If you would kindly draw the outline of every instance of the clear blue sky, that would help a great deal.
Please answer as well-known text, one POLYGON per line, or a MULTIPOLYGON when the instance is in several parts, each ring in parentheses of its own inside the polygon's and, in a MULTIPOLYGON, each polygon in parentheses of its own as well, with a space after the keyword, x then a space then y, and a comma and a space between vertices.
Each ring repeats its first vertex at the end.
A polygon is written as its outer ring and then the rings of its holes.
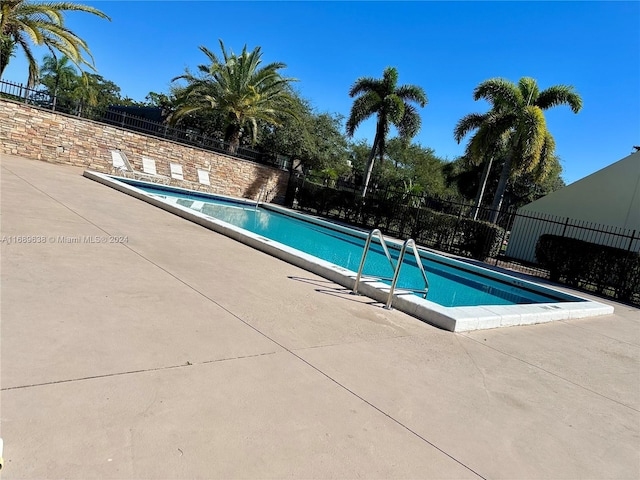
MULTIPOLYGON (((264 62, 279 61, 287 64, 285 75, 299 79, 297 89, 320 112, 338 113, 348 117, 352 101, 347 91, 359 76, 381 77, 385 66, 395 66, 399 72, 399 82, 420 85, 426 90, 430 103, 421 111, 423 126, 415 141, 451 161, 463 153, 466 139, 458 146, 452 134, 456 122, 467 113, 487 111, 487 104, 472 99, 472 92, 480 82, 498 76, 517 82, 523 75, 535 78, 542 89, 557 84, 572 84, 585 101, 583 111, 575 116, 568 107, 556 107, 546 113, 548 128, 554 136, 564 169, 563 178, 569 184, 630 154, 634 145, 640 145, 640 2, 297 2, 81 1, 102 10, 113 18, 110 22, 83 13, 69 13, 66 25, 87 41, 94 56, 99 74, 120 86, 122 95, 141 101, 149 91, 167 92, 172 78, 206 61, 198 47, 202 44, 219 54, 218 38, 235 51, 262 46, 264 62)), ((26 62, 19 55, 11 61, 3 80, 26 82, 26 62)), ((357 130, 355 138, 373 139, 372 121, 357 130)), ((38 50, 37 59, 48 52, 38 50)))

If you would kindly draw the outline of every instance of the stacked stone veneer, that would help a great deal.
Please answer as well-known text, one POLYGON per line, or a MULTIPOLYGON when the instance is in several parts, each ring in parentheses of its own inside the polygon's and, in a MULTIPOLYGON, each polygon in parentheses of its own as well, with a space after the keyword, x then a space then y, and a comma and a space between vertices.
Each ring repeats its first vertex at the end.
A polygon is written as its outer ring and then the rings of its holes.
POLYGON ((172 179, 170 184, 192 189, 197 184, 198 189, 231 196, 256 199, 264 187, 263 200, 268 201, 282 201, 286 191, 289 174, 285 171, 232 157, 157 138, 80 118, 37 108, 17 102, 0 99, 0 152, 48 162, 82 167, 104 173, 112 173, 111 149, 119 149, 126 154, 134 169, 142 172, 142 154, 155 159, 158 174, 170 176, 169 162, 182 164, 185 182, 172 179), (197 168, 210 171, 211 188, 198 185, 197 168))

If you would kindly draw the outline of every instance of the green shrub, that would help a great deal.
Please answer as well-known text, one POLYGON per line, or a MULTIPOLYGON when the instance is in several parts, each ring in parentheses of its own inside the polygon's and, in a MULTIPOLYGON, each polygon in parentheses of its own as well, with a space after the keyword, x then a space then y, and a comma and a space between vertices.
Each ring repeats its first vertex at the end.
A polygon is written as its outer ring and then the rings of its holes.
POLYGON ((479 260, 483 260, 488 257, 495 257, 499 254, 502 242, 505 232, 503 228, 497 225, 482 221, 475 220, 467 218, 461 218, 458 225, 459 232, 457 236, 459 239, 456 245, 461 252, 479 260))
POLYGON ((456 215, 445 214, 426 209, 421 209, 414 225, 413 235, 417 242, 434 248, 447 251, 452 250, 462 255, 484 260, 488 257, 495 257, 499 252, 505 229, 491 223, 465 218, 461 218, 456 215))
POLYGON ((613 290, 615 297, 621 300, 635 302, 635 297, 640 295, 640 257, 638 253, 576 239, 547 234, 540 237, 536 246, 536 258, 539 264, 549 270, 549 274, 552 281, 563 282, 573 286, 579 286, 592 285, 598 293, 605 293, 609 290, 613 290))

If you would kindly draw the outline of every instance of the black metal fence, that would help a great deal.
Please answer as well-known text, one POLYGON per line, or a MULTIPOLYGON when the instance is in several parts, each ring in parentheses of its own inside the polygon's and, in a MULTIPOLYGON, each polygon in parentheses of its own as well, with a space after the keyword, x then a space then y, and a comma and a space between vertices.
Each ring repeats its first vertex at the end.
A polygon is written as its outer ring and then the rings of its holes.
POLYGON ((234 146, 220 139, 207 136, 194 129, 173 127, 163 122, 155 121, 123 111, 106 108, 97 108, 86 105, 79 101, 61 97, 52 97, 47 90, 28 88, 24 85, 4 81, 0 81, 0 97, 17 101, 41 108, 88 119, 120 128, 188 145, 250 161, 286 170, 291 169, 291 162, 288 157, 270 152, 264 152, 252 149, 245 146, 234 146))
MULTIPOLYGON (((385 206, 399 208, 404 207, 425 208, 460 218, 472 219, 480 221, 489 222, 494 215, 495 210, 488 207, 476 207, 472 202, 468 202, 432 196, 424 193, 418 194, 404 188, 391 185, 378 186, 374 184, 369 186, 364 210, 360 209, 360 213, 375 213, 373 206, 385 202, 391 202, 385 206)), ((332 201, 337 199, 356 206, 361 202, 361 185, 339 179, 334 181, 326 179, 320 175, 299 175, 292 179, 289 185, 291 195, 303 188, 305 184, 310 183, 325 189, 329 194, 318 193, 317 205, 320 209, 319 214, 328 214, 332 206, 332 201)), ((515 209, 505 206, 498 212, 496 224, 508 231, 514 220, 515 209)), ((351 220, 349 213, 352 209, 343 207, 332 213, 343 220, 351 220)), ((362 223, 367 223, 367 219, 362 219, 362 223)), ((390 216, 396 216, 392 210, 390 216)))
POLYGON ((630 252, 638 252, 640 248, 640 231, 633 229, 629 229, 587 221, 574 219, 538 212, 532 212, 521 210, 512 216, 513 218, 508 247, 505 254, 511 258, 532 263, 536 261, 535 256, 535 249, 538 239, 543 235, 548 234, 581 240, 595 244, 608 246, 630 252))

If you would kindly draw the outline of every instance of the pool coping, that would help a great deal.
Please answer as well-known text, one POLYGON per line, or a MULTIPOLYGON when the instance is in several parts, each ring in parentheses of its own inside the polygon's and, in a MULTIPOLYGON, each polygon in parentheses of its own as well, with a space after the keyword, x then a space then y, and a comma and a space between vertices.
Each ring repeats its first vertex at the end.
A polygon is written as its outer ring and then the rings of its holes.
MULTIPOLYGON (((521 325, 525 325, 613 314, 614 307, 574 295, 570 295, 548 286, 517 278, 475 265, 439 255, 448 264, 454 265, 463 264, 465 270, 477 272, 484 276, 497 279, 538 292, 550 294, 560 298, 578 300, 559 303, 543 303, 523 305, 510 305, 445 307, 400 289, 396 291, 392 301, 392 307, 442 329, 457 332, 521 325)), ((275 257, 330 280, 348 289, 353 289, 357 273, 330 263, 273 240, 266 238, 180 205, 168 202, 118 180, 132 180, 155 187, 163 187, 154 183, 85 170, 83 176, 127 194, 275 257)), ((364 277, 360 282, 358 290, 361 294, 386 304, 390 285, 364 277)), ((172 190, 209 197, 218 197, 255 208, 256 202, 223 195, 200 192, 171 186, 172 190)), ((339 230, 360 232, 366 237, 367 233, 357 229, 344 227, 338 224, 313 217, 314 222, 339 230)), ((268 209, 283 212, 291 216, 308 219, 310 216, 269 204, 268 209)), ((389 244, 398 245, 398 240, 385 237, 389 244)), ((420 249, 420 254, 433 255, 437 254, 420 249)))

